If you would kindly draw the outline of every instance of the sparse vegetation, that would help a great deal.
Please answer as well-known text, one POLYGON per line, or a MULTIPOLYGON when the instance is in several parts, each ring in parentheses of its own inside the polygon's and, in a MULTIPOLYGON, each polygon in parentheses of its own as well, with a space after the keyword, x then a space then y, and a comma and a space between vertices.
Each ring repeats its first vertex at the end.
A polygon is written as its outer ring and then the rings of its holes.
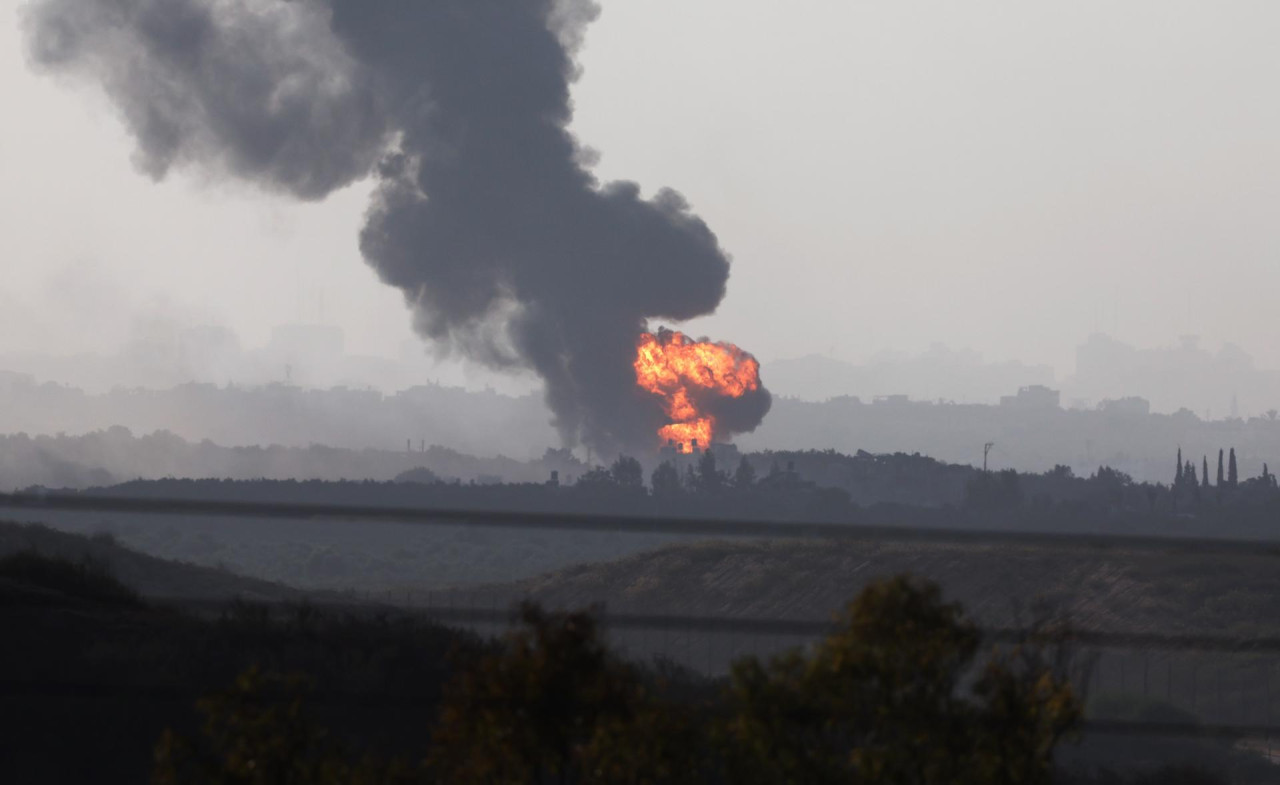
POLYGON ((21 584, 56 593, 65 597, 102 605, 135 606, 141 603, 137 592, 123 584, 112 575, 103 563, 88 558, 77 562, 45 555, 37 551, 27 550, 0 557, 0 583, 21 584))
MULTIPOLYGON (((898 739, 912 737, 911 723, 952 716, 929 733, 959 733, 929 760, 896 756, 893 738, 880 733, 859 760, 897 772, 916 771, 930 783, 950 769, 953 782, 997 760, 1008 781, 1029 782, 1043 776, 1054 743, 1078 714, 1056 660, 1039 656, 1040 647, 1004 649, 979 667, 972 622, 925 584, 875 581, 844 614, 839 632, 818 647, 770 660, 744 659, 735 670, 732 690, 667 664, 649 668, 625 663, 604 646, 591 615, 527 611, 523 627, 498 646, 385 609, 345 614, 302 604, 276 609, 241 601, 212 616, 194 617, 133 600, 117 604, 88 601, 78 562, 25 554, 5 559, 0 585, 14 601, 0 606, 1 623, 22 649, 0 649, 0 665, 12 683, 30 686, 0 704, 7 727, 20 728, 19 755, 0 763, 0 773, 12 781, 139 781, 151 764, 149 750, 166 727, 155 772, 158 782, 257 782, 233 767, 251 757, 279 776, 269 781, 381 783, 437 782, 442 771, 469 772, 499 760, 508 775, 531 766, 564 772, 574 782, 667 782, 688 774, 695 781, 724 781, 723 767, 759 754, 760 734, 777 732, 795 748, 792 762, 828 754, 829 774, 850 763, 838 750, 863 750, 865 709, 919 705, 919 713, 902 715, 898 739), (499 746, 530 716, 549 711, 547 726, 510 749, 499 746), (29 588, 64 587, 46 594, 77 613, 47 613, 48 604, 32 605, 29 588), (201 703, 206 733, 190 708, 212 685, 232 683, 239 673, 241 682, 201 703), (820 711, 838 711, 838 725, 822 726, 820 711), (862 709, 839 715, 840 695, 862 709), (78 749, 77 757, 57 754, 65 744, 78 749), (275 674, 308 673, 305 683, 275 674), (912 666, 913 651, 933 657, 912 666), (89 693, 65 692, 74 681, 89 693), (787 725, 768 719, 776 708, 787 725)), ((1175 759, 1245 774, 1238 781, 1258 783, 1256 759, 1220 743, 1137 745, 1127 736, 1112 744, 1105 737, 1069 751, 1063 782, 1129 782, 1125 777, 1098 780, 1096 763, 1081 776, 1080 760, 1134 761, 1151 770, 1175 759)), ((1104 696, 1090 708, 1097 716, 1146 717, 1150 710, 1104 696)), ((754 763, 736 782, 787 764, 785 756, 754 763)), ((92 587, 121 585, 95 567, 92 587)), ((93 547, 121 549, 100 539, 78 541, 93 547)))
POLYGON ((420 765, 353 757, 305 711, 298 680, 266 681, 254 669, 241 676, 233 690, 203 701, 206 728, 195 741, 167 732, 158 748, 158 783, 268 782, 311 783, 415 781, 434 782, 629 784, 698 782, 771 783, 915 782, 1034 785, 1051 779, 1054 746, 1079 718, 1079 705, 1063 673, 1029 647, 996 654, 981 668, 966 697, 962 681, 972 670, 979 640, 958 606, 943 604, 937 587, 900 578, 871 586, 850 605, 837 630, 811 653, 796 650, 766 665, 747 657, 736 666, 730 687, 703 703, 673 693, 650 673, 621 661, 605 647, 591 613, 546 614, 531 605, 523 608, 523 624, 495 650, 462 666, 448 683, 420 765), (264 688, 284 686, 276 701, 264 700, 264 688))

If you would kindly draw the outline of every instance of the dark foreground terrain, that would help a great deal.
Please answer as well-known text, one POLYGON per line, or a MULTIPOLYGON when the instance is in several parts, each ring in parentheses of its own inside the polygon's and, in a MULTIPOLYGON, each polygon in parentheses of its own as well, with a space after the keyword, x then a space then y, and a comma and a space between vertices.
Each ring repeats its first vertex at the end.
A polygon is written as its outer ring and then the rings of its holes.
POLYGON ((319 611, 286 588, 131 554, 109 543, 81 541, 43 531, 6 526, 0 529, 0 549, 22 540, 41 543, 54 558, 29 549, 0 556, 0 696, 5 754, 0 756, 0 781, 17 783, 146 782, 151 768, 152 751, 166 727, 192 733, 197 726, 196 699, 228 684, 252 665, 273 672, 309 674, 315 681, 316 709, 331 728, 373 749, 396 752, 422 739, 422 713, 437 703, 451 653, 482 649, 476 637, 402 614, 319 611), (189 610, 145 600, 137 589, 158 589, 173 598, 176 584, 193 597, 223 596, 215 606, 199 602, 189 610), (290 600, 289 606, 226 600, 228 591, 244 592, 261 600, 290 600), (119 582, 110 572, 118 565, 127 583, 119 582))
MULTIPOLYGON (((0 780, 15 782, 143 782, 149 777, 157 743, 167 728, 184 738, 196 737, 203 722, 197 699, 227 687, 254 665, 263 673, 304 673, 312 685, 304 706, 308 721, 362 754, 414 761, 425 753, 449 679, 463 666, 498 650, 476 635, 432 623, 426 613, 370 604, 354 605, 335 595, 305 595, 287 587, 133 553, 111 541, 7 524, 0 527, 0 621, 4 626, 0 712, 8 753, 0 765, 0 780), (160 605, 146 596, 155 592, 171 599, 160 605), (190 601, 172 604, 181 587, 190 601)), ((773 542, 670 547, 612 564, 575 568, 523 583, 517 591, 556 607, 608 600, 611 614, 677 605, 687 613, 814 619, 835 610, 875 578, 904 569, 947 580, 946 597, 962 599, 981 628, 1010 618, 995 598, 1052 596, 1091 628, 1259 636, 1273 629, 1276 587, 1266 554, 1167 554, 1068 552, 1053 556, 1035 549, 773 542)), ((1073 689, 1087 704, 1083 738, 1060 745, 1055 782, 1274 782, 1277 769, 1264 761, 1268 740, 1256 731, 1197 733, 1196 728, 1224 725, 1211 699, 1203 698, 1199 713, 1184 707, 1183 695, 1163 693, 1166 659, 1156 661, 1144 690, 1132 669, 1127 690, 1109 680, 1091 681, 1082 649, 1074 652, 1073 689), (1180 728, 1180 735, 1132 732, 1153 725, 1180 728), (1215 774, 1162 769, 1170 763, 1194 764, 1215 774), (1132 730, 1117 735, 1097 723, 1119 723, 1132 730)), ((678 688, 664 699, 700 706, 720 695, 727 683, 664 664, 652 673, 678 688)), ((1276 674, 1274 655, 1250 653, 1254 693, 1276 674)), ((1218 681, 1218 697, 1239 704, 1243 683, 1218 681)), ((1211 693, 1212 655, 1200 653, 1204 693, 1211 693)))

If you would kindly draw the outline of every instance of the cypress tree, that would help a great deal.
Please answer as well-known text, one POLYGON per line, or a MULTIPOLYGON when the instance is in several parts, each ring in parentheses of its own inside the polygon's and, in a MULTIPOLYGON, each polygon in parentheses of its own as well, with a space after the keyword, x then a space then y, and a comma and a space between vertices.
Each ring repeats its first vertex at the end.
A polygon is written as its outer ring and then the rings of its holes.
POLYGON ((1228 468, 1228 486, 1232 488, 1236 488, 1238 484, 1238 474, 1236 457, 1234 448, 1231 448, 1229 453, 1228 468))
POLYGON ((1183 485, 1184 473, 1182 454, 1180 445, 1177 452, 1177 468, 1174 482, 1175 488, 1183 485))
POLYGON ((1184 471, 1184 478, 1190 487, 1195 488, 1198 484, 1194 464, 1188 461, 1184 471))
POLYGON ((1207 461, 1207 456, 1203 456, 1202 461, 1202 466, 1201 483, 1202 487, 1208 488, 1210 486, 1209 477, 1209 471, 1207 461))
POLYGON ((1217 476, 1217 485, 1220 489, 1224 484, 1225 479, 1224 472, 1224 451, 1220 448, 1218 457, 1217 476))

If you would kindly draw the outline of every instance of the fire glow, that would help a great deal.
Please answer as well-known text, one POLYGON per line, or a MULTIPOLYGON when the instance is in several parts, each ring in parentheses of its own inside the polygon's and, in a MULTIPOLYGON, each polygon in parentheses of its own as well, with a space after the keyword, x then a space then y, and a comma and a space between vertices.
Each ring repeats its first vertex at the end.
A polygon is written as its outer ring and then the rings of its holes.
POLYGON ((694 443, 708 446, 716 434, 716 417, 701 406, 700 402, 712 397, 737 398, 760 389, 759 362, 734 344, 691 340, 681 332, 662 329, 657 334, 643 333, 638 341, 636 358, 634 362, 637 384, 643 389, 660 397, 666 414, 671 422, 657 430, 663 443, 674 442, 682 452, 692 452, 694 443))

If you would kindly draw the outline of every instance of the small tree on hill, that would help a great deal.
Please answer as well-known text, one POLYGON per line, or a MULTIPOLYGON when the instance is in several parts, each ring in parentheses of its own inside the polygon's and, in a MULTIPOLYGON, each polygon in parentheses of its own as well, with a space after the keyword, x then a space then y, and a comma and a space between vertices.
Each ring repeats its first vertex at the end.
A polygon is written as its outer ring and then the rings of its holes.
POLYGON ((702 455, 698 462, 697 475, 697 488, 703 492, 713 492, 721 489, 725 482, 725 476, 718 470, 715 455, 708 449, 702 455))
POLYGON ((1064 671, 1037 640, 993 655, 974 683, 965 680, 981 644, 977 630, 956 605, 942 603, 938 586, 900 577, 869 585, 840 617, 838 629, 809 653, 797 648, 765 665, 751 657, 734 664, 731 684, 732 712, 726 731, 732 783, 914 783, 918 785, 1038 784, 1051 782, 1052 751, 1057 741, 1077 724, 1082 710, 1064 671))
POLYGON ((656 496, 670 497, 679 494, 681 490, 681 484, 678 472, 672 463, 664 460, 653 472, 650 480, 653 493, 656 496))
POLYGON ((427 768, 440 782, 527 783, 633 783, 698 782, 702 747, 687 712, 676 711, 655 697, 631 668, 608 651, 592 613, 548 614, 529 604, 522 609, 523 627, 507 636, 500 651, 471 663, 447 685, 427 760, 427 768))
POLYGON ((738 466, 734 473, 733 482, 734 486, 740 490, 745 490, 751 488, 755 483, 756 477, 756 473, 753 467, 746 457, 742 456, 738 466))
POLYGON ((625 487, 640 487, 643 483, 643 469, 638 460, 633 457, 622 455, 611 466, 610 472, 617 483, 625 487))
POLYGON ((607 490, 617 485, 614 475, 608 470, 602 467, 595 467, 586 472, 579 478, 575 484, 576 487, 584 489, 602 489, 607 490))
POLYGON ((1234 448, 1231 448, 1229 453, 1228 470, 1228 486, 1234 489, 1238 486, 1238 471, 1236 457, 1234 448))
POLYGON ((964 504, 969 509, 989 510, 1019 507, 1023 500, 1020 479, 1016 471, 1009 468, 998 472, 976 472, 965 487, 964 504))

